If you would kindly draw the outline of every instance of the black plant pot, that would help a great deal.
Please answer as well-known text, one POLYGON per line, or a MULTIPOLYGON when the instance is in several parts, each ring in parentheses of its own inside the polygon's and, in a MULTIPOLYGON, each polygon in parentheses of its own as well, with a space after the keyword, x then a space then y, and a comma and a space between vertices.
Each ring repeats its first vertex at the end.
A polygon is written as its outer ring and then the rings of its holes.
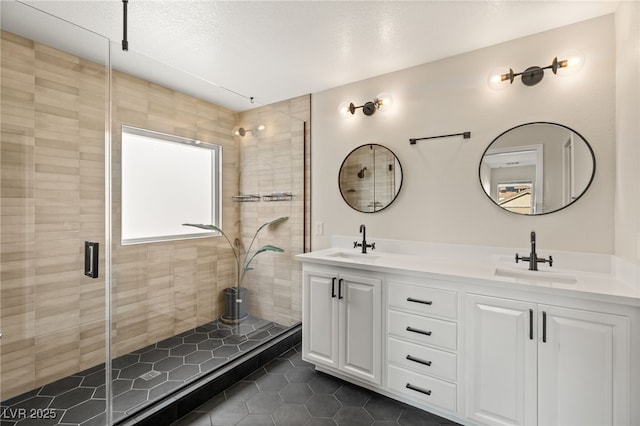
POLYGON ((248 314, 246 310, 247 296, 247 289, 243 287, 233 287, 224 289, 224 313, 220 319, 223 323, 230 324, 237 324, 248 318, 248 314))

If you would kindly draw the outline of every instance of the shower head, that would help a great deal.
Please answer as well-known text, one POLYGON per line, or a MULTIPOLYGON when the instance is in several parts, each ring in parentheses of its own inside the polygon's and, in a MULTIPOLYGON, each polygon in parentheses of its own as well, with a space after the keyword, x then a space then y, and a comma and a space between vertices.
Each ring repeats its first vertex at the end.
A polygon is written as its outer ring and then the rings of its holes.
POLYGON ((255 129, 246 129, 242 127, 236 128, 238 129, 234 131, 234 135, 243 137, 249 132, 254 132, 261 131, 265 129, 265 125, 260 125, 255 129))

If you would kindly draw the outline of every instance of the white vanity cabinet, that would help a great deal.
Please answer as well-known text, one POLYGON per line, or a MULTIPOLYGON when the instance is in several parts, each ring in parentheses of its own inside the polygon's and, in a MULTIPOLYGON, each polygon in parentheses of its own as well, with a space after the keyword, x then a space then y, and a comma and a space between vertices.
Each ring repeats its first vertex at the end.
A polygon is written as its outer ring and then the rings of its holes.
POLYGON ((601 425, 628 424, 629 318, 615 314, 615 308, 603 309, 599 312, 474 294, 466 294, 467 315, 466 326, 467 340, 466 356, 468 373, 467 392, 467 417, 475 422, 492 425, 601 425))
POLYGON ((382 303, 381 298, 382 280, 358 271, 352 271, 346 268, 303 268, 303 359, 312 363, 332 368, 350 376, 375 384, 380 384, 381 370, 382 303))

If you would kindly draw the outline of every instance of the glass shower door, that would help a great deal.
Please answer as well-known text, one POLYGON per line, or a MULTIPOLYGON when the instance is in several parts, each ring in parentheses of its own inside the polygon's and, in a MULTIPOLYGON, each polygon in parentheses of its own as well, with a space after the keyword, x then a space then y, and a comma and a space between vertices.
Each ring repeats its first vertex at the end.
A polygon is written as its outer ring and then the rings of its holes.
POLYGON ((107 424, 108 383, 105 378, 107 313, 106 270, 104 250, 107 245, 105 211, 105 147, 108 124, 109 72, 108 39, 18 2, 3 0, 0 4, 1 28, 0 71, 1 92, 0 139, 0 349, 0 419, 2 425, 107 424))

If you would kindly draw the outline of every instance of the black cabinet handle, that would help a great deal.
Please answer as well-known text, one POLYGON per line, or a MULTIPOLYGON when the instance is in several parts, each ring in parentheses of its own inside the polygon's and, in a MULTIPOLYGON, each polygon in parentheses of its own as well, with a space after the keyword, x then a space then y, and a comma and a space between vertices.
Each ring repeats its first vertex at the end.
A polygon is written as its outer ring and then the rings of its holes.
POLYGON ((414 357, 410 355, 408 355, 407 354, 406 359, 423 365, 430 366, 431 366, 432 362, 430 361, 423 360, 419 358, 414 357))
POLYGON ((533 340, 533 309, 529 309, 529 328, 530 340, 533 340))
POLYGON ((99 252, 99 243, 95 242, 85 241, 84 271, 84 275, 85 275, 91 278, 98 278, 99 252))
POLYGON ((429 301, 417 299, 409 297, 406 300, 409 302, 411 302, 428 305, 432 305, 432 301, 429 301))
POLYGON ((546 335, 546 331, 547 317, 546 312, 543 311, 542 315, 543 327, 543 335, 542 339, 543 343, 546 343, 547 336, 546 335))
POLYGON ((339 299, 343 299, 342 292, 342 284, 343 280, 342 278, 338 280, 338 297, 339 299))
POLYGON ((427 390, 410 384, 411 383, 407 383, 406 385, 406 389, 407 388, 417 392, 422 393, 429 396, 431 395, 431 390, 427 390))
POLYGON ((406 332, 407 331, 424 335, 429 336, 431 336, 432 332, 430 331, 426 331, 418 329, 409 326, 407 327, 406 328, 406 332))
POLYGON ((336 298, 335 287, 336 277, 332 278, 332 287, 331 292, 332 298, 336 298))

